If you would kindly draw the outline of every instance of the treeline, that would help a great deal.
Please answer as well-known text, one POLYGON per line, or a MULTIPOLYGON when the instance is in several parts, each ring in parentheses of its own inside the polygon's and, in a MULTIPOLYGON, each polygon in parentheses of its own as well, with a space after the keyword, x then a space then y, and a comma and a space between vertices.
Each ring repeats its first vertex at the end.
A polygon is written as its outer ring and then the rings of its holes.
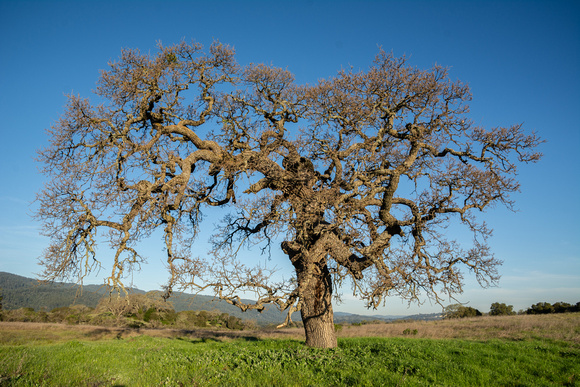
POLYGON ((561 313, 576 312, 580 312, 580 301, 574 305, 564 302, 557 302, 552 304, 545 302, 541 302, 533 305, 524 312, 527 314, 540 314, 561 313))
MULTIPOLYGON (((541 302, 534 304, 528 309, 517 312, 513 310, 513 306, 496 302, 497 303, 492 303, 488 315, 493 316, 525 314, 540 314, 563 313, 580 312, 580 302, 576 303, 575 305, 564 302, 557 302, 553 304, 545 302, 541 302)), ((459 318, 483 316, 483 313, 472 307, 464 306, 460 304, 453 304, 444 308, 443 317, 448 319, 453 318, 459 318)))
POLYGON ((135 328, 150 328, 167 327, 183 329, 191 329, 192 327, 223 328, 239 330, 256 328, 254 324, 223 312, 199 311, 186 311, 176 312, 171 305, 160 298, 156 292, 148 294, 132 294, 126 297, 103 297, 95 308, 79 304, 67 307, 60 307, 47 311, 43 310, 37 311, 33 308, 25 307, 13 310, 2 310, 0 297, 0 321, 31 322, 45 322, 75 324, 81 324, 135 328))
MULTIPOLYGON (((37 311, 51 311, 56 308, 81 304, 95 309, 102 298, 108 296, 109 292, 105 286, 93 285, 78 286, 70 283, 42 283, 37 280, 8 273, 0 272, 0 295, 4 296, 4 310, 11 310, 25 308, 32 308, 37 311)), ((190 311, 211 311, 223 313, 245 320, 253 321, 260 325, 280 324, 286 315, 273 306, 267 307, 261 314, 255 310, 243 312, 237 307, 208 295, 195 295, 184 293, 174 292, 169 300, 175 312, 190 311)), ((148 293, 142 290, 131 288, 128 293, 141 295, 148 293)), ((296 321, 300 320, 300 314, 295 312, 292 318, 296 321)), ((160 295, 164 293, 158 291, 153 291, 160 295)), ((250 300, 243 300, 250 303, 250 300)))

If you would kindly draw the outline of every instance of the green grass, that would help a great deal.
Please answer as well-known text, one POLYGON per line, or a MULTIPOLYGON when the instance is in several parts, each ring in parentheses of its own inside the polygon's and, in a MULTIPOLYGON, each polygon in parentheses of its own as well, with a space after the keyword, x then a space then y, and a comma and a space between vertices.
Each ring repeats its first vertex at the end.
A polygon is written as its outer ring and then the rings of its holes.
POLYGON ((83 341, 78 340, 48 344, 4 345, 0 347, 0 385, 5 386, 98 386, 115 385, 138 386, 297 386, 428 386, 435 385, 458 386, 522 386, 579 385, 580 373, 580 348, 570 343, 546 340, 510 341, 494 341, 444 340, 401 338, 359 338, 339 339, 339 348, 332 350, 318 350, 305 347, 300 340, 238 340, 226 342, 140 336, 121 340, 83 341))

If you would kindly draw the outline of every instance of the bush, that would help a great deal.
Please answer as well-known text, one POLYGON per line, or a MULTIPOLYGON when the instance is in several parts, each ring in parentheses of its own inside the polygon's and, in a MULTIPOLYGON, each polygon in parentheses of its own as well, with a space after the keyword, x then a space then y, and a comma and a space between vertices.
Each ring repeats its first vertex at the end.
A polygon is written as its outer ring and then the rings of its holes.
POLYGON ((241 330, 244 329, 244 325, 242 320, 234 316, 228 316, 225 322, 226 327, 229 329, 241 330))
POLYGON ((41 320, 44 316, 44 321, 59 323, 77 324, 86 323, 90 322, 92 318, 91 314, 94 310, 94 309, 81 304, 68 307, 61 307, 53 309, 50 313, 46 314, 45 312, 38 312, 38 320, 41 320))
POLYGON ((534 304, 525 312, 528 314, 545 314, 554 313, 554 309, 552 305, 550 303, 544 302, 540 302, 536 304, 534 304))
POLYGON ((542 314, 559 313, 576 312, 580 311, 580 301, 574 305, 564 302, 557 302, 553 304, 553 305, 547 302, 540 302, 533 305, 524 312, 527 314, 542 314))
POLYGON ((507 305, 504 303, 500 303, 496 302, 491 304, 489 315, 493 316, 506 315, 515 315, 516 313, 513 309, 513 305, 507 305))
POLYGON ((5 311, 3 317, 5 321, 31 322, 37 322, 37 315, 34 309, 26 307, 24 308, 20 308, 15 310, 5 311))
POLYGON ((175 321, 175 312, 171 304, 166 302, 156 293, 149 293, 144 295, 140 294, 130 294, 125 297, 108 297, 101 299, 96 309, 97 313, 102 314, 112 314, 116 319, 116 325, 122 325, 130 327, 141 327, 147 325, 154 327, 161 326, 164 322, 175 321))
POLYGON ((554 310, 554 313, 563 313, 571 311, 572 307, 572 305, 568 303, 562 302, 557 302, 552 305, 552 306, 554 310))
POLYGON ((71 309, 68 307, 59 307, 51 310, 49 315, 48 316, 49 322, 61 323, 65 321, 67 317, 71 314, 71 309))
POLYGON ((474 308, 470 307, 466 307, 460 304, 453 304, 444 308, 443 314, 445 319, 458 318, 462 318, 471 317, 482 316, 482 313, 478 310, 474 308))
POLYGON ((238 330, 246 329, 248 325, 240 318, 221 312, 193 311, 175 312, 171 304, 163 301, 157 292, 141 295, 132 294, 126 297, 106 297, 100 300, 96 309, 91 308, 84 305, 75 305, 55 308, 48 313, 44 311, 37 312, 32 308, 22 308, 17 310, 3 311, 2 318, 7 321, 32 322, 45 322, 75 324, 82 324, 87 323, 97 325, 126 327, 131 328, 173 326, 187 329, 193 326, 202 327, 220 327, 238 330))

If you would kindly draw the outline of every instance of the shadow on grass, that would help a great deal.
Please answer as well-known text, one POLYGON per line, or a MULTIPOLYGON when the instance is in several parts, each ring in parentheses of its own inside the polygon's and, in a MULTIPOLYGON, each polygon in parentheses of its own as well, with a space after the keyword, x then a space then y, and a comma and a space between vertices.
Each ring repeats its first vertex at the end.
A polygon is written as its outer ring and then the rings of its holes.
POLYGON ((262 341, 276 339, 286 339, 304 340, 304 330, 300 328, 289 328, 277 329, 273 327, 262 327, 251 330, 236 330, 197 327, 174 328, 166 326, 162 326, 158 328, 101 326, 80 324, 76 325, 45 323, 0 322, 0 344, 15 345, 32 341, 39 342, 59 342, 73 340, 88 340, 93 341, 117 339, 121 340, 145 336, 161 338, 174 338, 183 337, 191 339, 212 339, 220 341, 235 340, 250 341, 262 341))
MULTIPOLYGON (((266 336, 261 337, 262 331, 218 330, 212 329, 176 329, 160 328, 156 329, 150 328, 134 328, 96 327, 84 333, 84 336, 93 340, 112 339, 125 339, 140 336, 145 336, 161 338, 168 338, 188 341, 196 343, 221 342, 231 340, 239 340, 249 342, 254 342, 266 340, 270 337, 266 336)), ((284 331, 275 331, 276 335, 280 338, 286 336, 284 331)))
POLYGON ((171 330, 172 337, 179 340, 188 341, 192 343, 198 343, 221 342, 229 340, 239 340, 249 342, 253 342, 262 341, 263 339, 254 334, 256 332, 232 331, 221 331, 200 329, 189 330, 185 329, 179 330, 171 330))
POLYGON ((84 334, 84 336, 93 340, 98 340, 114 338, 117 339, 121 339, 124 337, 129 337, 134 336, 139 334, 139 329, 125 328, 113 328, 100 327, 98 328, 92 329, 84 334))
MULTIPOLYGON (((203 337, 199 338, 193 337, 177 337, 176 340, 183 341, 192 344, 218 343, 224 342, 224 337, 203 337)), ((254 336, 244 336, 242 337, 237 337, 234 339, 247 342, 258 342, 264 340, 254 336)))

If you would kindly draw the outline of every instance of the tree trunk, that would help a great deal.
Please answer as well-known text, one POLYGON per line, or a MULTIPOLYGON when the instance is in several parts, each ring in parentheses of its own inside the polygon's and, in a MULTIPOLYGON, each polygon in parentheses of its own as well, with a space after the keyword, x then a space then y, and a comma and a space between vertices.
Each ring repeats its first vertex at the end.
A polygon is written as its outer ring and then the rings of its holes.
POLYGON ((307 273, 298 273, 301 291, 301 300, 302 304, 301 311, 302 320, 304 325, 307 346, 321 348, 333 348, 337 346, 337 341, 334 328, 332 302, 332 285, 330 273, 325 263, 322 267, 316 267, 314 270, 307 273))

